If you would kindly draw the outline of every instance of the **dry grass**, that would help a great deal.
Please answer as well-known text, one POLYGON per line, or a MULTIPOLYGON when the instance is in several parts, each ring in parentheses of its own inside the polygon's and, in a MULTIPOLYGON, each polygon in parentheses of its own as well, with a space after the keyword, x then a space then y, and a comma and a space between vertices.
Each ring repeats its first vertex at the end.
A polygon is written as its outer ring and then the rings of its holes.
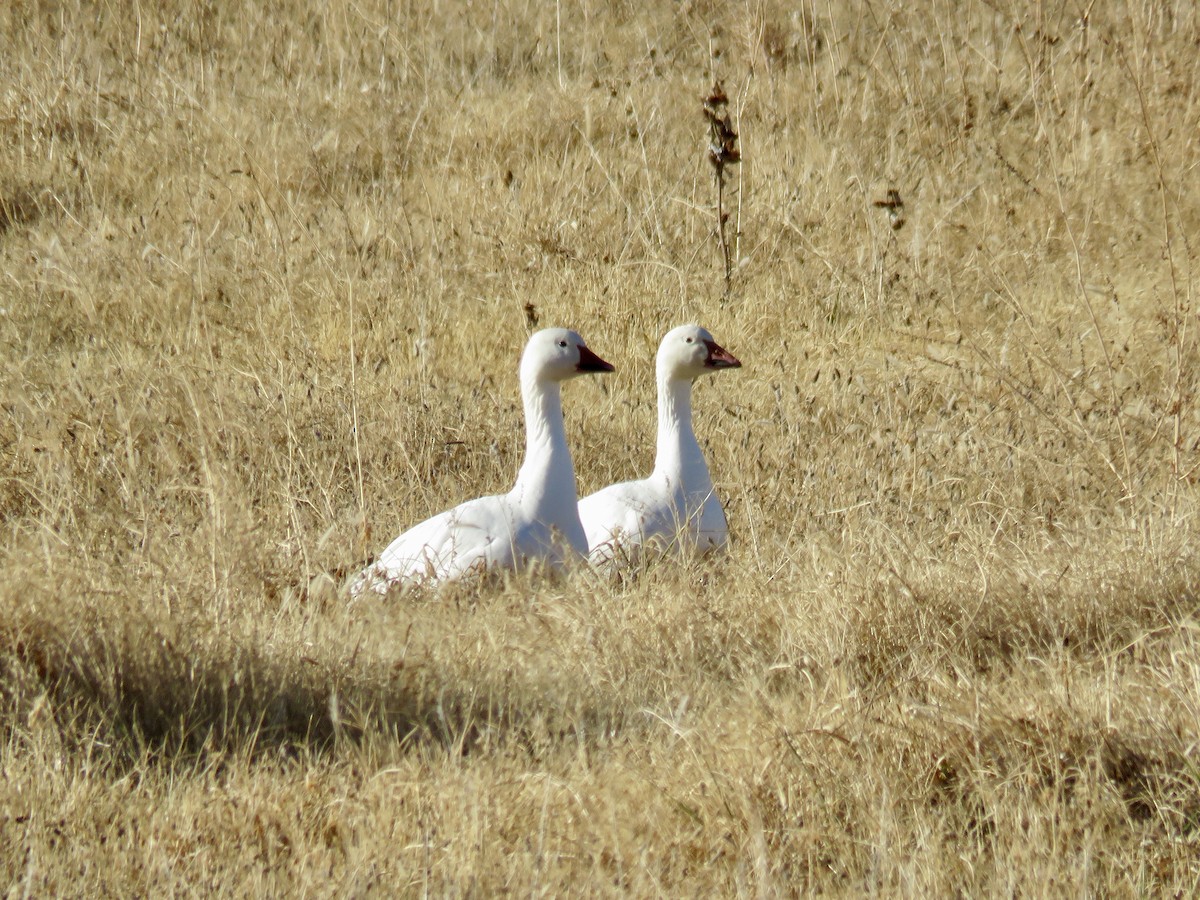
POLYGON ((1200 23, 1193 5, 898 2, 617 5, 332 3, 321 11, 265 3, 89 4, 17 3, 0 13, 0 735, 0 871, 10 894, 588 894, 1190 895, 1200 891, 1200 521, 1195 235, 1200 225, 1200 23), (747 365, 698 388, 698 424, 736 536, 727 561, 660 565, 622 586, 588 575, 348 605, 340 583, 403 526, 465 497, 506 487, 522 450, 515 359, 533 321, 577 327, 619 373, 567 388, 568 426, 584 491, 646 470, 652 458, 652 348, 669 325, 700 320, 747 365), (726 298, 700 101, 717 76, 726 87, 743 158, 726 195, 735 272, 726 298))

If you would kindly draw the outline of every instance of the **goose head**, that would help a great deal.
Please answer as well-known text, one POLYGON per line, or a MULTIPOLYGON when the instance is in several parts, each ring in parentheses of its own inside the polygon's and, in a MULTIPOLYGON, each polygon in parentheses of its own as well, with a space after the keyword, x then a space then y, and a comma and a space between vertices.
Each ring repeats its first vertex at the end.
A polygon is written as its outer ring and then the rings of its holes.
POLYGON ((520 369, 522 381, 529 380, 540 382, 562 382, 582 374, 612 372, 615 368, 591 351, 578 333, 567 329, 551 328, 536 332, 529 340, 523 354, 520 369))
POLYGON ((723 369, 741 367, 740 361, 717 343, 706 329, 696 325, 684 325, 671 330, 662 340, 657 356, 657 370, 671 380, 680 379, 693 380, 703 374, 723 369))

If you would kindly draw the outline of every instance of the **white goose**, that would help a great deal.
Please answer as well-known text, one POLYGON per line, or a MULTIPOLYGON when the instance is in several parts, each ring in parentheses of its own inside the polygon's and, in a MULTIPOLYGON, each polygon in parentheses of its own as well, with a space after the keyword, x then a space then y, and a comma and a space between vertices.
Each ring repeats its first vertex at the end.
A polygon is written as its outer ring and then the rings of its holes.
POLYGON ((635 556, 641 546, 655 541, 664 549, 697 548, 701 553, 723 548, 727 540, 726 519, 710 477, 708 467, 692 429, 691 397, 693 380, 706 372, 742 366, 739 360, 715 342, 708 331, 694 324, 675 328, 663 338, 656 359, 658 403, 657 453, 653 471, 648 478, 612 485, 579 501, 579 512, 594 563, 635 556))
POLYGON ((517 569, 536 559, 559 567, 567 550, 582 558, 587 552, 587 541, 578 516, 576 483, 570 452, 566 442, 561 401, 561 383, 584 373, 612 372, 614 367, 589 350, 578 333, 565 329, 545 329, 534 334, 528 341, 520 363, 520 380, 526 426, 526 453, 514 486, 508 493, 471 500, 416 525, 395 539, 350 587, 354 597, 369 589, 383 594, 396 583, 434 583, 492 569, 517 569))

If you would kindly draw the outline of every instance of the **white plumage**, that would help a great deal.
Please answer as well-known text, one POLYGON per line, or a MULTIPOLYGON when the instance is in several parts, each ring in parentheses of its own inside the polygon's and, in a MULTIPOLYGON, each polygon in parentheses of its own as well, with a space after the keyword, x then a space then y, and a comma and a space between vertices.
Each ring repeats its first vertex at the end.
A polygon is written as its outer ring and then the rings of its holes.
POLYGON ((613 371, 613 367, 588 349, 579 334, 565 329, 545 329, 534 334, 527 343, 519 368, 526 427, 526 453, 514 486, 508 493, 471 500, 419 524, 400 535, 357 577, 350 590, 355 597, 369 589, 383 594, 396 583, 435 583, 493 569, 517 569, 537 559, 559 567, 569 555, 583 557, 587 551, 586 537, 579 520, 574 469, 565 437, 561 401, 561 383, 581 374, 613 371))
POLYGON ((657 450, 654 469, 648 478, 611 485, 579 501, 579 512, 594 563, 634 558, 644 545, 657 544, 661 550, 692 549, 707 552, 725 547, 728 528, 723 510, 713 487, 706 461, 693 432, 691 409, 692 382, 704 373, 742 366, 739 361, 714 341, 709 331, 693 324, 675 328, 663 338, 656 359, 658 406, 657 450))

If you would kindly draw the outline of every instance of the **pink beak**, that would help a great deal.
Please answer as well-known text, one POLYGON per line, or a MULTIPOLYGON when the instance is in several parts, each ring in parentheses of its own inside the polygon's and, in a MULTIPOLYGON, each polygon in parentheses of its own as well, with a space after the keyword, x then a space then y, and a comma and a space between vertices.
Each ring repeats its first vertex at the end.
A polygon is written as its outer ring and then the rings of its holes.
POLYGON ((610 363, 606 362, 585 346, 579 346, 580 359, 576 370, 580 372, 612 372, 616 369, 610 363))
POLYGON ((740 368, 742 364, 738 359, 714 341, 704 341, 709 353, 705 361, 705 366, 713 369, 740 368))

